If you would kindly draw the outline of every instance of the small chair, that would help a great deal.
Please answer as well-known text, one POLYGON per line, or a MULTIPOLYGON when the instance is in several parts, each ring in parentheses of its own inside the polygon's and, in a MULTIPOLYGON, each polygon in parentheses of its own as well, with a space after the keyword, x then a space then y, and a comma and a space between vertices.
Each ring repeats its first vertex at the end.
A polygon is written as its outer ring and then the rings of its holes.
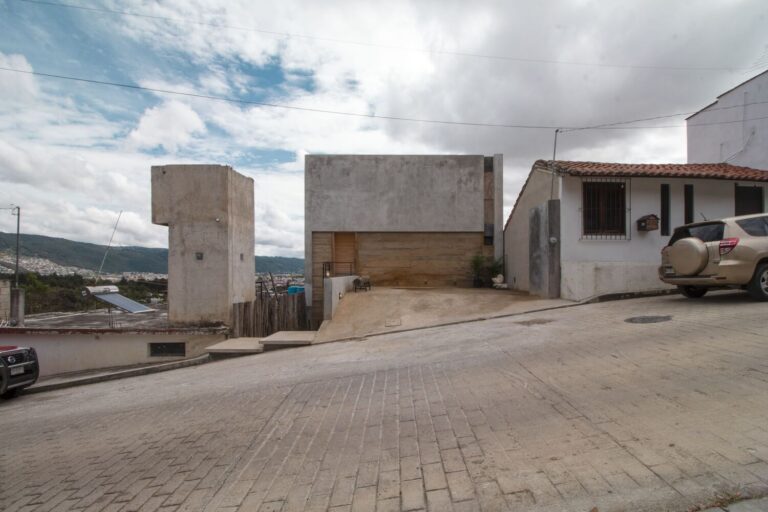
POLYGON ((370 291, 371 287, 370 278, 369 276, 360 276, 353 281, 354 289, 356 293, 359 289, 363 290, 370 291))

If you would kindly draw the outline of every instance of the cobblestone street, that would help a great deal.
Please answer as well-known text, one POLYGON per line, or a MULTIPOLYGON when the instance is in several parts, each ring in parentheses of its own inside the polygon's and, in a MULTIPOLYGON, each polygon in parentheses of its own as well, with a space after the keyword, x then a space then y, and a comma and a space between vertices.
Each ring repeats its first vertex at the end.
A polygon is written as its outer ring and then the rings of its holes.
POLYGON ((768 484, 768 305, 750 301, 745 294, 728 292, 693 301, 671 296, 596 304, 370 338, 366 340, 282 350, 153 375, 27 396, 0 403, 0 508, 6 511, 133 511, 220 510, 224 511, 571 510, 682 510, 710 500, 716 493, 763 492, 768 484), (672 315, 665 323, 633 324, 623 320, 640 315, 672 315))

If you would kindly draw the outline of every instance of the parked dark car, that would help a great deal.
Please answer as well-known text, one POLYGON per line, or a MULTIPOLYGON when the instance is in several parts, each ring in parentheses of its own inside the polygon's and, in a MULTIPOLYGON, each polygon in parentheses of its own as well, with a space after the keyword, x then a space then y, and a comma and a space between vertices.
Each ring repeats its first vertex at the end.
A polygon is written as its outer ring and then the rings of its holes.
POLYGON ((0 396, 4 398, 12 398, 23 388, 31 386, 37 381, 39 374, 39 366, 36 351, 32 348, 13 346, 0 346, 0 396))

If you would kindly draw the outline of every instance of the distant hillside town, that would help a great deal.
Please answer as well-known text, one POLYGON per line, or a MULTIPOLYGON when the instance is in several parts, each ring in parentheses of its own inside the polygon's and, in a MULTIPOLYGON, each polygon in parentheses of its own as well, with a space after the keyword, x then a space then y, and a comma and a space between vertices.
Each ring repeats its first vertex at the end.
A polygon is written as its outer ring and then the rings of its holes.
MULTIPOLYGON (((20 266, 23 271, 34 272, 43 275, 80 275, 87 278, 95 277, 104 256, 107 246, 39 235, 21 234, 21 244, 20 266)), ((106 280, 119 280, 123 278, 131 280, 150 280, 167 277, 168 261, 168 250, 163 248, 129 247, 110 247, 103 269, 101 277, 106 280)), ((255 256, 256 274, 304 275, 304 259, 276 256, 255 256)), ((13 270, 15 265, 15 233, 0 233, 0 273, 13 270)))

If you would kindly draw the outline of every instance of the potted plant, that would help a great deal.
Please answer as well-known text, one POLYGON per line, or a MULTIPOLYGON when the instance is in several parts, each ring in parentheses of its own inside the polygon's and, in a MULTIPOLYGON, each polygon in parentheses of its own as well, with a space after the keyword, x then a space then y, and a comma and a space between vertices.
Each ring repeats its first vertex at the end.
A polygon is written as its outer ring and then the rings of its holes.
POLYGON ((482 287, 484 283, 483 276, 483 272, 486 266, 486 259, 482 254, 477 254, 472 257, 471 262, 471 266, 473 277, 473 286, 477 288, 482 287))
POLYGON ((489 258, 487 267, 488 279, 488 285, 491 286, 492 282, 491 280, 500 274, 503 274, 504 270, 504 262, 502 257, 496 260, 489 258))

